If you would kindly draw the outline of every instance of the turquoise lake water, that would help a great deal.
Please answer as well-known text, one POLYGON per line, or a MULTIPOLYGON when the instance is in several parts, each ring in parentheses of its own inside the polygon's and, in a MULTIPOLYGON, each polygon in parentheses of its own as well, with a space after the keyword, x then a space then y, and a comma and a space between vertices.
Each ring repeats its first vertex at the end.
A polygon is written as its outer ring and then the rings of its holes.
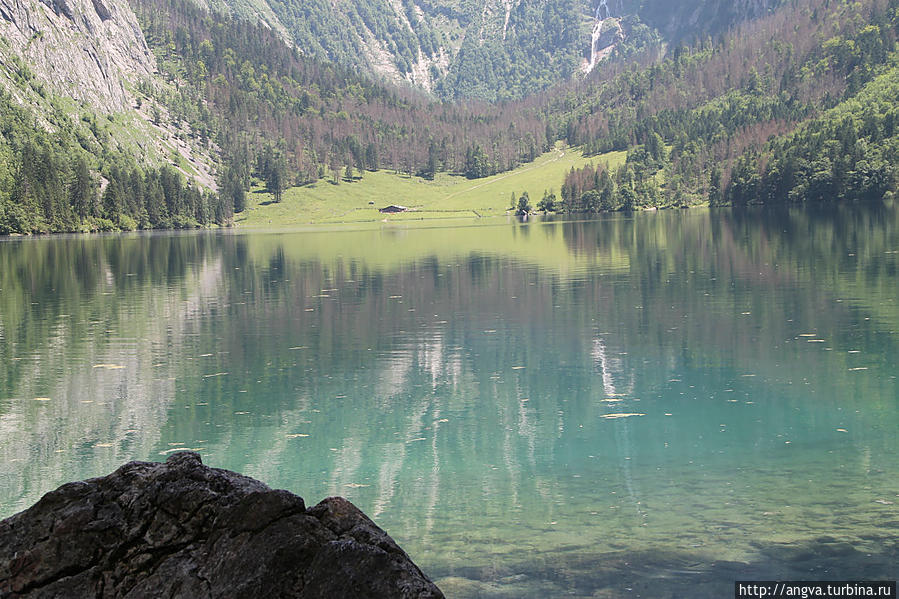
POLYGON ((177 449, 196 449, 208 465, 236 470, 303 496, 310 505, 332 494, 348 497, 388 531, 449 597, 729 597, 736 579, 895 580, 899 575, 899 218, 895 207, 848 207, 737 212, 700 210, 620 215, 584 222, 506 222, 455 228, 386 228, 362 231, 230 232, 5 240, 0 243, 0 518, 16 513, 65 481, 106 474, 129 459, 162 460, 177 449))

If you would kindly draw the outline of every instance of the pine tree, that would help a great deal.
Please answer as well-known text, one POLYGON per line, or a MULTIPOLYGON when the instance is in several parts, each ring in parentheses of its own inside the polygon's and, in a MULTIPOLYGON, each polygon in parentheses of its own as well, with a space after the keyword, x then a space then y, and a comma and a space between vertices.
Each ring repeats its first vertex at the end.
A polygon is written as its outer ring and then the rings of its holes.
POLYGON ((275 203, 279 203, 282 201, 283 193, 287 183, 286 163, 283 156, 279 151, 273 154, 272 159, 268 167, 268 175, 266 181, 267 189, 269 193, 273 194, 275 203))
POLYGON ((524 216, 530 213, 533 209, 530 203, 529 196, 528 192, 526 190, 520 197, 517 202, 516 214, 520 216, 524 216))
POLYGON ((77 216, 82 222, 92 215, 92 210, 94 203, 95 188, 86 159, 81 155, 73 166, 73 170, 69 186, 69 201, 72 208, 77 216))
POLYGON ((722 196, 721 183, 722 173, 720 168, 716 165, 712 170, 710 174, 709 181, 708 199, 710 206, 719 206, 722 202, 722 196))

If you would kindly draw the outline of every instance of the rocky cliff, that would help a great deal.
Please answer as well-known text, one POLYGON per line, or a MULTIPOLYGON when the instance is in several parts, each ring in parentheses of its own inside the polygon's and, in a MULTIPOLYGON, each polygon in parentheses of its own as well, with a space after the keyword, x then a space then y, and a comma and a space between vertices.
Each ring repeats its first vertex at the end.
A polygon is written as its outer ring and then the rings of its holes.
POLYGON ((15 64, 14 56, 19 57, 33 75, 50 86, 57 95, 83 101, 105 112, 125 110, 130 104, 126 83, 142 76, 147 76, 155 71, 155 60, 147 45, 134 14, 125 0, 0 0, 0 59, 5 66, 15 64))
POLYGON ((637 14, 643 22, 659 30, 670 43, 690 42, 694 39, 709 35, 716 35, 739 23, 761 17, 781 4, 781 0, 684 0, 677 2, 666 0, 620 0, 621 10, 637 14))
POLYGON ((164 597, 203 598, 321 598, 436 599, 444 597, 387 534, 344 498, 330 498, 307 510, 302 498, 236 473, 204 466, 196 452, 175 453, 164 463, 130 462, 106 477, 63 485, 27 510, 0 522, 0 596, 7 598, 164 597))

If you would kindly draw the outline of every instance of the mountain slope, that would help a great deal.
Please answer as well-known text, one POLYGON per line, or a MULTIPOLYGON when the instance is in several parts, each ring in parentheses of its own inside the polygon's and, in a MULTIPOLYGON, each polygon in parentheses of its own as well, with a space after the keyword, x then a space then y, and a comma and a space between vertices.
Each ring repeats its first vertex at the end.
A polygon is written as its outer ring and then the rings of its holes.
POLYGON ((623 12, 638 15, 643 22, 659 31, 665 40, 672 45, 694 42, 708 36, 716 37, 738 24, 772 14, 776 8, 782 4, 782 0, 687 0, 675 2, 668 0, 643 0, 638 2, 632 2, 629 8, 625 7, 623 12))
POLYGON ((106 111, 121 110, 130 105, 130 95, 126 90, 126 85, 151 74, 155 69, 155 60, 144 40, 135 16, 126 2, 115 0, 47 0, 29 3, 12 0, 0 0, 0 63, 13 66, 18 59, 28 65, 28 69, 39 74, 55 93, 83 101, 106 111))
MULTIPOLYGON (((177 93, 167 98, 175 115, 188 123, 192 131, 203 131, 218 144, 227 160, 256 166, 258 156, 270 153, 292 167, 290 180, 302 183, 314 181, 329 173, 338 184, 347 167, 356 172, 388 166, 402 172, 434 174, 435 169, 465 172, 466 155, 476 150, 486 159, 485 174, 508 169, 539 154, 547 146, 545 126, 534 110, 524 111, 502 106, 470 106, 441 103, 411 90, 382 85, 342 67, 307 57, 283 42, 276 33, 264 27, 207 12, 189 3, 176 0, 143 0, 136 6, 150 45, 160 54, 159 65, 165 77, 177 82, 177 93)), ((241 178, 246 187, 249 171, 243 166, 241 178)), ((260 175, 266 169, 254 168, 260 175)))
POLYGON ((406 82, 444 98, 474 98, 488 100, 520 98, 566 80, 594 61, 598 53, 607 58, 621 41, 628 40, 640 48, 651 42, 679 43, 719 34, 735 24, 768 14, 780 0, 740 0, 734 3, 717 0, 526 0, 446 0, 347 0, 339 3, 326 0, 214 0, 208 5, 245 18, 258 19, 275 29, 307 55, 339 63, 358 71, 374 73, 396 82, 406 82), (622 34, 595 49, 597 27, 601 28, 604 21, 614 22, 622 34))
POLYGON ((646 62, 643 67, 599 73, 588 86, 570 86, 549 100, 545 112, 572 145, 584 145, 590 153, 599 154, 613 149, 629 151, 626 164, 620 169, 593 168, 571 173, 563 187, 564 210, 594 211, 645 206, 684 206, 697 203, 724 204, 774 203, 831 199, 877 199, 893 196, 899 183, 896 162, 895 91, 888 76, 897 61, 896 44, 899 33, 899 0, 871 0, 849 3, 809 0, 789 3, 770 16, 742 26, 715 43, 709 41, 677 51, 665 60, 646 62))
POLYGON ((199 225, 231 219, 213 194, 200 191, 200 186, 213 190, 211 147, 202 147, 161 122, 157 115, 169 114, 164 106, 148 100, 139 90, 153 82, 161 89, 169 85, 156 76, 156 61, 128 4, 121 0, 55 0, 23 2, 0 0, 0 233, 105 230, 199 225))

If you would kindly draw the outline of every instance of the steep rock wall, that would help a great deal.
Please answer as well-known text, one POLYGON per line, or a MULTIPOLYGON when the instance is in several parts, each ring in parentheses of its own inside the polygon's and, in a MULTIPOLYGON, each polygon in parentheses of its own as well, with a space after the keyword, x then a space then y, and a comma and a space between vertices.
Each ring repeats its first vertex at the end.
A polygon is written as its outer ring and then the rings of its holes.
POLYGON ((149 49, 133 12, 124 0, 0 0, 0 34, 6 43, 0 45, 0 57, 7 66, 12 55, 20 56, 32 73, 59 95, 86 102, 105 112, 123 110, 129 107, 129 95, 124 82, 152 74, 156 68, 154 56, 149 49))

